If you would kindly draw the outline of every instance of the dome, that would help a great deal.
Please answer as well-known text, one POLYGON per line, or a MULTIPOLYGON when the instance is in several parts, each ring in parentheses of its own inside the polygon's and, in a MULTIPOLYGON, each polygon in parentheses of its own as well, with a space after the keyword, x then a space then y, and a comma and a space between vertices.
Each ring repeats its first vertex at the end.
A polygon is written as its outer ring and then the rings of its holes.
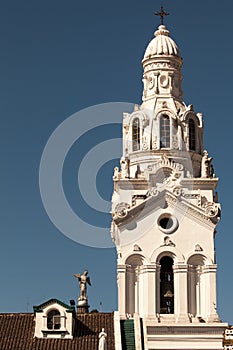
POLYGON ((170 32, 166 29, 165 25, 160 25, 157 31, 154 33, 155 37, 150 42, 145 52, 144 59, 149 58, 156 55, 169 55, 181 57, 180 56, 179 50, 175 42, 169 36, 170 32))

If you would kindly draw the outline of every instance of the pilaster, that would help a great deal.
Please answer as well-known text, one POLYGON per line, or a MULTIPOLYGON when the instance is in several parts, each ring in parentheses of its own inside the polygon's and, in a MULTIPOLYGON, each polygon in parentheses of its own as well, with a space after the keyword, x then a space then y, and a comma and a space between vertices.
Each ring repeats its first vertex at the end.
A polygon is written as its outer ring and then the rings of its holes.
POLYGON ((211 322, 218 322, 219 318, 216 309, 216 274, 217 266, 218 265, 214 264, 213 265, 209 265, 205 266, 202 267, 203 280, 203 284, 205 289, 205 296, 204 300, 205 308, 204 314, 203 316, 206 321, 211 322))
POLYGON ((176 264, 173 266, 174 280, 174 312, 176 320, 176 322, 190 322, 188 316, 188 301, 187 297, 188 293, 187 288, 187 281, 188 265, 182 264, 176 264))
POLYGON ((126 313, 126 265, 118 265, 117 269, 118 279, 118 308, 120 317, 125 317, 126 313))
POLYGON ((155 316, 156 312, 156 297, 157 293, 156 288, 156 265, 146 265, 141 268, 141 270, 143 281, 142 290, 143 288, 142 294, 143 298, 142 313, 144 316, 149 317, 155 316))

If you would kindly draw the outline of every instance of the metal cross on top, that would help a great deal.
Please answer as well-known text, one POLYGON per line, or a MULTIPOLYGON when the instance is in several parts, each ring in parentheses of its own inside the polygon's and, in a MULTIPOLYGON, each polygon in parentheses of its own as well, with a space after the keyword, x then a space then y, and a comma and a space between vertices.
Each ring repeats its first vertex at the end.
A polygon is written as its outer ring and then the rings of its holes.
POLYGON ((156 12, 155 14, 156 16, 160 16, 161 24, 161 25, 165 24, 163 23, 164 21, 164 17, 169 15, 169 13, 165 12, 163 8, 163 6, 161 6, 160 11, 161 12, 156 12))

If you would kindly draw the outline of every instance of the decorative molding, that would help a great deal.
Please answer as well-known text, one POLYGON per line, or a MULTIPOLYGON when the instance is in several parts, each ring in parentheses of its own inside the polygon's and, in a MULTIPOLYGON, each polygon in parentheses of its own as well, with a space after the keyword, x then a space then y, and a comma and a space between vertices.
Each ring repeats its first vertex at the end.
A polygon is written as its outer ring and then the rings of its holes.
POLYGON ((160 169, 164 167, 167 167, 175 171, 182 171, 184 167, 183 166, 181 163, 178 163, 172 160, 170 160, 166 157, 165 156, 161 158, 163 159, 158 160, 155 164, 151 165, 148 165, 147 170, 147 172, 151 173, 155 173, 160 169))
POLYGON ((197 335, 204 334, 218 334, 224 331, 225 327, 225 325, 221 325, 221 326, 214 327, 208 326, 194 326, 196 327, 188 326, 161 326, 157 327, 153 326, 147 326, 147 334, 150 335, 163 335, 172 334, 176 335, 187 334, 193 334, 197 335))

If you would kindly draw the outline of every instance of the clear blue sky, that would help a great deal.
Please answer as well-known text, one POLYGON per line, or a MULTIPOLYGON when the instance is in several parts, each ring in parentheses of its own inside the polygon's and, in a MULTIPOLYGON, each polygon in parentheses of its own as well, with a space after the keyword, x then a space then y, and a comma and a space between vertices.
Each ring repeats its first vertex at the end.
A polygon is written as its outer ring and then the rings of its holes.
MULTIPOLYGON (((100 103, 117 101, 141 104, 142 76, 141 60, 145 48, 159 23, 159 19, 152 14, 160 8, 160 1, 142 1, 134 0, 111 2, 105 0, 95 1, 60 0, 20 1, 13 0, 8 2, 0 1, 0 72, 1 168, 0 273, 1 277, 0 300, 0 312, 15 312, 24 311, 51 298, 57 298, 65 302, 78 297, 77 281, 71 276, 88 268, 93 285, 89 289, 89 301, 92 309, 97 308, 102 301, 104 311, 116 310, 116 258, 114 249, 94 249, 75 243, 59 232, 49 219, 41 201, 39 186, 39 168, 42 152, 49 137, 62 121, 79 110, 100 103)), ((167 27, 180 48, 183 59, 183 91, 186 104, 193 104, 196 112, 202 111, 205 119, 205 145, 214 160, 215 171, 220 180, 218 190, 222 208, 222 220, 218 227, 216 239, 216 249, 218 268, 218 310, 222 320, 233 323, 232 284, 232 249, 233 245, 232 214, 232 128, 232 83, 233 75, 232 56, 233 52, 232 43, 233 4, 229 1, 195 0, 167 0, 162 3, 170 15, 166 20, 167 27)), ((105 227, 110 223, 109 215, 95 212, 80 202, 77 186, 77 160, 101 140, 103 130, 92 135, 90 145, 80 142, 68 154, 64 171, 64 189, 74 210, 81 213, 87 222, 105 227)), ((109 201, 112 191, 112 169, 115 163, 114 159, 104 164, 97 176, 97 187, 102 197, 109 201)), ((120 127, 104 131, 105 139, 120 136, 120 127)))

